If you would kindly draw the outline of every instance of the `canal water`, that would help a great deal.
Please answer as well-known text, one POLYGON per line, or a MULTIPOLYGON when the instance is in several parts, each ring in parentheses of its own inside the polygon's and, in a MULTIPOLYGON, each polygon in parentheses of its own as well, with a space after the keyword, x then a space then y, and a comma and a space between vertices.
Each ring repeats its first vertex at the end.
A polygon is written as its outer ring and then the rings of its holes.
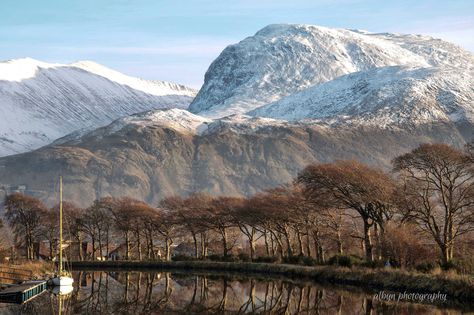
POLYGON ((322 285, 313 282, 276 278, 269 278, 230 274, 194 274, 186 273, 119 271, 121 272, 89 271, 74 272, 75 283, 73 291, 66 296, 60 297, 51 292, 45 292, 31 301, 21 305, 9 304, 0 304, 0 314, 135 314, 286 314, 465 314, 471 311, 466 307, 450 304, 448 296, 446 302, 438 301, 438 305, 426 304, 419 301, 397 301, 390 292, 368 292, 357 288, 322 285))

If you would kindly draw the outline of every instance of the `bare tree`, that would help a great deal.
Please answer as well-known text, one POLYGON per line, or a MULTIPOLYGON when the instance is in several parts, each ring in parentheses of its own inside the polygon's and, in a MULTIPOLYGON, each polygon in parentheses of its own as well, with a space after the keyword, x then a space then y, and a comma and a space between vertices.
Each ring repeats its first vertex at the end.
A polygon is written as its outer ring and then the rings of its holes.
POLYGON ((48 241, 49 245, 49 259, 52 260, 55 256, 58 243, 59 231, 59 212, 53 207, 52 209, 46 210, 43 212, 41 220, 42 220, 42 223, 38 230, 39 236, 48 241))
POLYGON ((440 250, 442 263, 445 264, 453 258, 455 240, 460 236, 474 230, 474 171, 472 161, 468 154, 444 144, 423 144, 409 153, 396 158, 393 162, 394 170, 398 172, 402 183, 401 193, 399 198, 400 206, 406 219, 416 220, 422 228, 430 233, 440 250))
POLYGON ((235 227, 236 225, 233 219, 232 213, 234 213, 237 208, 242 206, 242 198, 226 197, 218 197, 213 199, 210 206, 207 210, 208 210, 207 221, 208 226, 216 231, 220 235, 222 243, 223 256, 227 257, 232 249, 235 245, 235 242, 229 242, 229 230, 235 227))
POLYGON ((131 257, 131 236, 135 219, 141 215, 142 209, 148 207, 148 205, 142 201, 127 197, 125 197, 116 201, 115 206, 112 206, 110 209, 114 219, 115 228, 116 228, 118 232, 122 234, 125 244, 125 260, 129 260, 131 257))
MULTIPOLYGON (((84 209, 80 208, 73 203, 65 201, 67 202, 63 202, 64 221, 66 227, 66 231, 69 237, 69 239, 74 240, 77 245, 78 255, 79 260, 84 260, 84 255, 82 246, 84 235, 82 228, 80 224, 80 220, 84 214, 84 209)), ((58 209, 59 205, 54 208, 58 209)), ((60 213, 57 210, 56 213, 60 213)))
POLYGON ((112 224, 111 209, 115 201, 111 198, 104 198, 95 201, 84 213, 82 217, 77 222, 84 233, 90 238, 92 245, 92 260, 96 260, 98 251, 101 260, 103 257, 104 242, 105 240, 106 250, 108 251, 110 236, 110 231, 112 224))
POLYGON ((38 199, 18 193, 7 195, 4 206, 6 210, 5 213, 5 217, 7 221, 12 228, 17 242, 23 245, 25 249, 27 259, 34 259, 34 242, 42 223, 41 219, 46 210, 43 204, 38 199))
POLYGON ((378 169, 372 168, 355 161, 339 161, 329 164, 314 164, 307 167, 298 175, 297 181, 305 186, 307 193, 318 202, 326 207, 343 208, 353 209, 357 212, 363 223, 364 235, 365 258, 370 261, 373 260, 373 246, 371 236, 370 229, 375 223, 379 226, 383 235, 384 223, 392 216, 391 204, 395 186, 392 179, 382 171, 378 169))

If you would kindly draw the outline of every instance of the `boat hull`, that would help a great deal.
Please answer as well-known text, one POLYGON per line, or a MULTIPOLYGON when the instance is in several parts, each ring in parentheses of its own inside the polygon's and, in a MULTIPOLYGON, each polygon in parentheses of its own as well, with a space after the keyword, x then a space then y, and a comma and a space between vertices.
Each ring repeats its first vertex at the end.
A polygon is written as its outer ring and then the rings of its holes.
POLYGON ((70 294, 73 290, 73 286, 71 285, 63 285, 61 286, 57 286, 53 287, 51 291, 54 295, 59 296, 66 296, 70 294))
POLYGON ((52 279, 52 282, 54 286, 70 286, 74 283, 73 278, 65 276, 59 276, 61 277, 56 277, 52 279))

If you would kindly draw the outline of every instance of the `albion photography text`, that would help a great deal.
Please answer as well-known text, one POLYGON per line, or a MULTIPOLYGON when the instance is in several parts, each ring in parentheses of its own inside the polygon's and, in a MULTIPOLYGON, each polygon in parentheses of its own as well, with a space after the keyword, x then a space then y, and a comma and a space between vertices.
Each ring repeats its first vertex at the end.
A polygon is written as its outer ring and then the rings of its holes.
POLYGON ((444 294, 438 291, 437 293, 414 293, 405 291, 403 292, 390 292, 380 291, 374 295, 374 300, 385 301, 400 301, 423 302, 431 302, 431 303, 439 301, 446 302, 447 298, 447 294, 444 294))

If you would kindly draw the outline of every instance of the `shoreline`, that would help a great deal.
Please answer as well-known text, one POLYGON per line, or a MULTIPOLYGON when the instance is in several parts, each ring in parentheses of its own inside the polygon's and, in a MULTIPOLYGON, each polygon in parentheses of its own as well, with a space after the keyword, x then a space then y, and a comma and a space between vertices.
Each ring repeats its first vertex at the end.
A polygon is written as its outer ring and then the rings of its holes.
POLYGON ((319 266, 311 267, 295 265, 262 263, 240 262, 185 261, 173 261, 169 262, 155 261, 78 261, 71 264, 72 269, 82 270, 87 269, 135 270, 152 269, 159 270, 212 271, 226 272, 267 276, 280 276, 293 279, 297 278, 305 280, 312 280, 317 282, 358 287, 374 291, 386 290, 395 292, 434 293, 440 292, 447 295, 449 301, 455 301, 470 304, 474 301, 474 276, 455 276, 443 274, 437 275, 417 273, 394 269, 349 268, 330 266, 319 266))

